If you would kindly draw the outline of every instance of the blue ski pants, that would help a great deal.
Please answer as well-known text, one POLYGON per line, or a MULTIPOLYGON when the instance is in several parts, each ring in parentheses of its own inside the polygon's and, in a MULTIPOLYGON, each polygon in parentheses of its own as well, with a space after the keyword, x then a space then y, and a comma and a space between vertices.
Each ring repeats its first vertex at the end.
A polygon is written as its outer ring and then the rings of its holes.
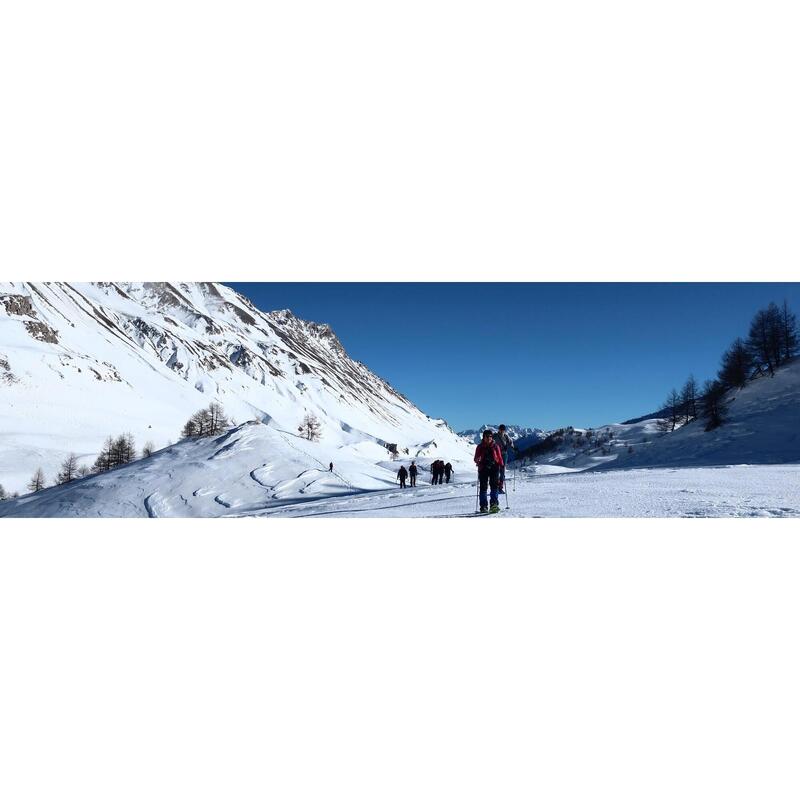
POLYGON ((490 498, 492 504, 498 504, 498 495, 499 475, 500 469, 498 465, 494 465, 490 467, 481 467, 478 471, 480 495, 480 508, 487 508, 487 483, 490 490, 490 498))

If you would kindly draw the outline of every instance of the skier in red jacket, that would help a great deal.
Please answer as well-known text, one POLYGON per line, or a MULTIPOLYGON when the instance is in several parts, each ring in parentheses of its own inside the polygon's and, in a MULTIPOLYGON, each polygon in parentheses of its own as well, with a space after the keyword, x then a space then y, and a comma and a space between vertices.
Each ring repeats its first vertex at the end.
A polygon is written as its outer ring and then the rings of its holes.
POLYGON ((495 513, 499 511, 498 494, 498 489, 500 470, 503 464, 503 458, 499 447, 493 438, 493 432, 487 429, 483 433, 481 442, 476 448, 474 460, 477 465, 480 489, 480 511, 484 513, 488 511, 495 513), (490 504, 487 509, 487 483, 490 488, 490 504))

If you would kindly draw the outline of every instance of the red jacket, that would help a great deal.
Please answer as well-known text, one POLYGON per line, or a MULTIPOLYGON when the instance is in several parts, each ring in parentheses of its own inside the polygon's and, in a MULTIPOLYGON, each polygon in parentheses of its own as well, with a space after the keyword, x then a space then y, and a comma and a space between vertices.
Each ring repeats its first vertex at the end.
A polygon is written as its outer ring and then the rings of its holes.
MULTIPOLYGON (((494 462, 499 466, 503 465, 502 455, 499 447, 493 440, 488 446, 489 451, 488 455, 493 458, 494 462)), ((476 448, 474 460, 479 467, 483 461, 486 454, 487 446, 482 442, 476 448)))

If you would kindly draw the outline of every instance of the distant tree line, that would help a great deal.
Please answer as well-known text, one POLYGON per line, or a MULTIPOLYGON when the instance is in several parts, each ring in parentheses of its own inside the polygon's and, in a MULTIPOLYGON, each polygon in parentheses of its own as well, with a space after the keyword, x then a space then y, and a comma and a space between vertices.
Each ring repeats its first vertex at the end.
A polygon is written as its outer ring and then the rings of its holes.
MULTIPOLYGON (((107 437, 92 467, 78 464, 78 456, 71 452, 62 463, 52 484, 61 485, 86 476, 103 473, 142 458, 149 458, 154 451, 154 444, 150 440, 144 444, 139 456, 132 433, 126 433, 107 437)), ((221 433, 231 425, 220 403, 212 402, 208 407, 194 413, 183 427, 182 438, 197 436, 212 436, 221 433)), ((44 471, 39 466, 26 486, 31 493, 40 491, 48 486, 44 471)), ((0 484, 0 501, 8 499, 6 491, 0 484)))
POLYGON ((772 302, 765 308, 758 310, 752 319, 747 339, 737 337, 722 355, 720 367, 716 377, 705 381, 701 390, 691 374, 680 391, 672 388, 665 402, 665 416, 659 423, 659 429, 663 432, 668 432, 699 417, 706 421, 705 429, 710 430, 724 423, 726 415, 724 396, 731 389, 742 388, 751 380, 759 376, 774 375, 775 370, 795 357, 800 349, 796 316, 784 301, 781 307, 772 302))
MULTIPOLYGON (((121 435, 107 437, 92 467, 78 463, 78 456, 74 453, 69 453, 62 463, 53 481, 53 485, 62 485, 90 475, 103 473, 122 465, 130 463, 138 458, 134 438, 129 432, 121 435)), ((34 473, 27 486, 28 490, 35 493, 49 486, 43 470, 40 466, 34 473)), ((153 451, 153 442, 147 442, 142 449, 142 457, 148 457, 153 451)))

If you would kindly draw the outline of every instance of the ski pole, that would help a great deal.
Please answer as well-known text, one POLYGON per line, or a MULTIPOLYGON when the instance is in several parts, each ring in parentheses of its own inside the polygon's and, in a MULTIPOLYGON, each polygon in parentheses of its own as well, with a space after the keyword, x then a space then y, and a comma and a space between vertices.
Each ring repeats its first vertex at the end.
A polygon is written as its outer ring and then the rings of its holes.
POLYGON ((476 502, 475 511, 476 515, 478 513, 479 501, 480 481, 479 483, 479 479, 476 483, 476 502))

